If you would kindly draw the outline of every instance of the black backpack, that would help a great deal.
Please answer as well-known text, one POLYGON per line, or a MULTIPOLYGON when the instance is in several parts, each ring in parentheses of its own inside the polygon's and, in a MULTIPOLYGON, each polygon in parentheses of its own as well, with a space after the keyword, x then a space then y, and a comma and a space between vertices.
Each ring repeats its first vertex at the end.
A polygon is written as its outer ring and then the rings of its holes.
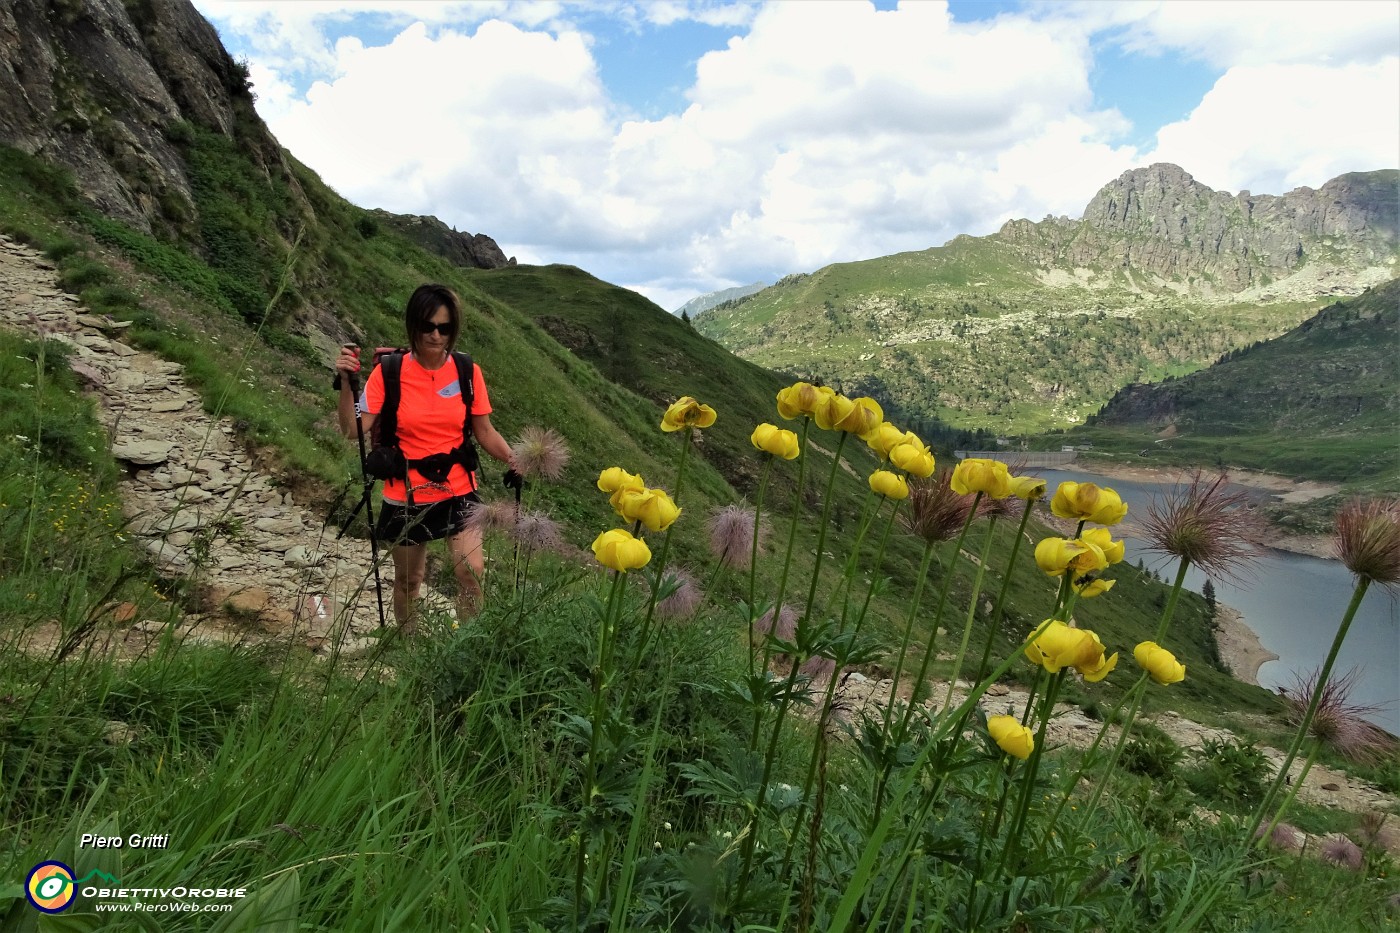
POLYGON ((465 408, 462 443, 451 451, 416 460, 406 460, 399 446, 397 431, 397 413, 400 400, 400 374, 405 350, 383 356, 380 360, 384 390, 383 403, 374 427, 375 440, 373 448, 365 461, 366 470, 377 479, 407 479, 407 468, 416 469, 432 482, 445 482, 452 466, 459 463, 470 473, 478 469, 479 459, 472 438, 471 410, 473 405, 474 371, 472 358, 468 354, 456 351, 451 354, 457 369, 459 385, 465 408))

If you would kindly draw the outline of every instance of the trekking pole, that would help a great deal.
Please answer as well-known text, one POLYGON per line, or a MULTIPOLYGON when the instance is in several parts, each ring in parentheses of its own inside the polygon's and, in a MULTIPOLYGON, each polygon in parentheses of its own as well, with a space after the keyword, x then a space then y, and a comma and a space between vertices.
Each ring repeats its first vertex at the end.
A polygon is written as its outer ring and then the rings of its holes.
POLYGON ((339 536, 343 537, 351 522, 361 507, 365 509, 367 518, 378 614, 379 627, 383 629, 386 625, 379 568, 378 544, 372 503, 374 479, 366 470, 366 441, 361 410, 359 404, 360 388, 357 376, 353 373, 346 373, 355 403, 355 417, 359 456, 363 481, 361 501, 343 525, 339 536))

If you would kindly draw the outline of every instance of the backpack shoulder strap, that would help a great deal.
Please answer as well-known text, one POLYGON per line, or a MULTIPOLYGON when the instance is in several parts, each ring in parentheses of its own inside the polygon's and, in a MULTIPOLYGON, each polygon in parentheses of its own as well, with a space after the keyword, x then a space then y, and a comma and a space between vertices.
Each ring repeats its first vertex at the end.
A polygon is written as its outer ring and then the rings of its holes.
POLYGON ((472 415, 474 384, 474 364, 470 354, 454 350, 452 356, 457 367, 459 387, 465 408, 463 434, 464 440, 469 441, 472 436, 472 415))
POLYGON ((384 355, 380 362, 384 393, 383 402, 376 425, 380 445, 397 446, 397 411, 400 399, 400 378, 403 356, 402 352, 384 355))

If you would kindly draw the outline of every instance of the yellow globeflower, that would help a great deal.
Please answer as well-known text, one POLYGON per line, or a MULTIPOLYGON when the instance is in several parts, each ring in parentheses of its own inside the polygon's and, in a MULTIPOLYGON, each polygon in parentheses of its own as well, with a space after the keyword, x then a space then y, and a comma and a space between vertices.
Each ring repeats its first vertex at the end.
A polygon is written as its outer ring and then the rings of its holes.
POLYGON ((852 400, 854 408, 834 425, 836 429, 861 436, 865 436, 875 431, 884 420, 882 407, 873 399, 865 396, 852 400))
POLYGON ((663 531, 673 523, 682 511, 664 490, 657 488, 647 488, 642 490, 624 489, 615 494, 612 501, 615 509, 621 517, 629 521, 639 521, 651 531, 663 531))
POLYGON ((1134 657, 1137 662, 1158 684, 1167 685, 1181 681, 1186 677, 1186 667, 1179 663, 1171 652, 1150 641, 1146 641, 1138 644, 1134 651, 1134 657))
POLYGON ((600 534, 591 546, 597 560, 605 566, 619 572, 625 572, 645 566, 651 558, 650 550, 644 541, 636 538, 628 531, 621 529, 611 529, 600 534))
POLYGON ((715 410, 709 406, 701 404, 691 397, 686 396, 679 399, 666 410, 660 425, 661 429, 666 432, 673 432, 691 427, 706 429, 715 423, 717 416, 715 410))
POLYGON ((935 464, 934 456, 928 447, 917 441, 913 443, 906 442, 895 446, 889 453, 889 460, 897 467, 916 477, 927 478, 934 472, 935 464))
POLYGON ((823 395, 821 389, 806 382, 798 382, 777 392, 777 408, 781 417, 790 420, 806 415, 810 416, 823 395))
POLYGON ((908 442, 912 432, 907 433, 901 430, 890 422, 881 422, 875 429, 861 437, 882 462, 888 460, 890 452, 894 447, 908 442))
POLYGON ((1091 549, 1088 544, 1079 539, 1047 538, 1037 544, 1034 555, 1035 562, 1040 569, 1050 576, 1061 576, 1083 555, 1091 549))
POLYGON ((856 409, 855 401, 832 391, 828 394, 824 393, 813 412, 813 417, 819 428, 826 430, 833 430, 856 409))
POLYGON ((787 460, 795 459, 800 454, 799 439, 795 432, 782 429, 769 423, 764 423, 757 426, 751 436, 751 443, 760 450, 787 460))
POLYGON ((616 493, 619 489, 626 488, 639 490, 645 488, 645 483, 639 475, 629 473, 620 467, 611 467, 602 471, 597 482, 597 487, 601 492, 616 493))
POLYGON ((1046 495, 1047 483, 1044 479, 1027 476, 1012 476, 1011 481, 1011 494, 1016 497, 1027 501, 1041 499, 1046 495))
POLYGON ((950 482, 950 488, 961 496, 981 492, 991 498, 999 499, 1004 498, 1011 494, 1011 477, 1005 464, 999 461, 979 458, 969 458, 961 461, 954 469, 950 482))
POLYGON ((1051 502, 1051 509, 1054 514, 1062 518, 1087 521, 1103 525, 1112 525, 1121 521, 1129 508, 1112 488, 1100 487, 1093 483, 1078 483, 1067 481, 1060 484, 1051 502))
POLYGON ((1055 619, 1024 649, 1027 656, 1033 663, 1043 666, 1049 673, 1057 673, 1064 667, 1095 667, 1102 662, 1103 647, 1092 633, 1085 630, 1071 627, 1055 619))
POLYGON ((988 732, 999 747, 1008 754, 1025 761, 1034 750, 1034 736, 1030 729, 1022 725, 1016 717, 1008 715, 998 715, 987 718, 988 732))
POLYGON ((1119 655, 1116 651, 1112 656, 1105 658, 1103 654, 1103 648, 1097 636, 1091 632, 1094 641, 1098 647, 1099 655, 1096 663, 1081 665, 1076 668, 1086 681, 1095 683, 1100 681, 1115 669, 1119 655))
POLYGON ((1081 540, 1087 544, 1098 547, 1108 564, 1114 564, 1122 561, 1125 554, 1125 544, 1122 540, 1112 541, 1110 532, 1108 528, 1092 528, 1084 531, 1081 535, 1081 540))
POLYGON ((876 493, 889 499, 900 500, 907 498, 909 494, 908 484, 905 478, 891 472, 881 470, 872 473, 869 479, 869 487, 876 493))

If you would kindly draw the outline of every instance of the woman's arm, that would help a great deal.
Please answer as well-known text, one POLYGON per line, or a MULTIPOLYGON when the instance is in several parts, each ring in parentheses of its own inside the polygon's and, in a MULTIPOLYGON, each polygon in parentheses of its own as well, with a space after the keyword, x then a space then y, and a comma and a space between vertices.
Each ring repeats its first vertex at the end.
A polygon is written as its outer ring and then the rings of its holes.
POLYGON ((489 415, 472 415, 472 432, 480 447, 493 457, 513 469, 514 465, 510 446, 492 425, 489 415))
MULTIPOLYGON (((358 351, 352 348, 342 348, 336 363, 336 368, 340 376, 341 387, 338 402, 338 420, 341 433, 347 438, 354 439, 358 436, 356 421, 356 401, 350 380, 360 372, 358 351)), ((359 418, 366 438, 372 437, 371 430, 377 418, 376 414, 364 413, 359 418)))

